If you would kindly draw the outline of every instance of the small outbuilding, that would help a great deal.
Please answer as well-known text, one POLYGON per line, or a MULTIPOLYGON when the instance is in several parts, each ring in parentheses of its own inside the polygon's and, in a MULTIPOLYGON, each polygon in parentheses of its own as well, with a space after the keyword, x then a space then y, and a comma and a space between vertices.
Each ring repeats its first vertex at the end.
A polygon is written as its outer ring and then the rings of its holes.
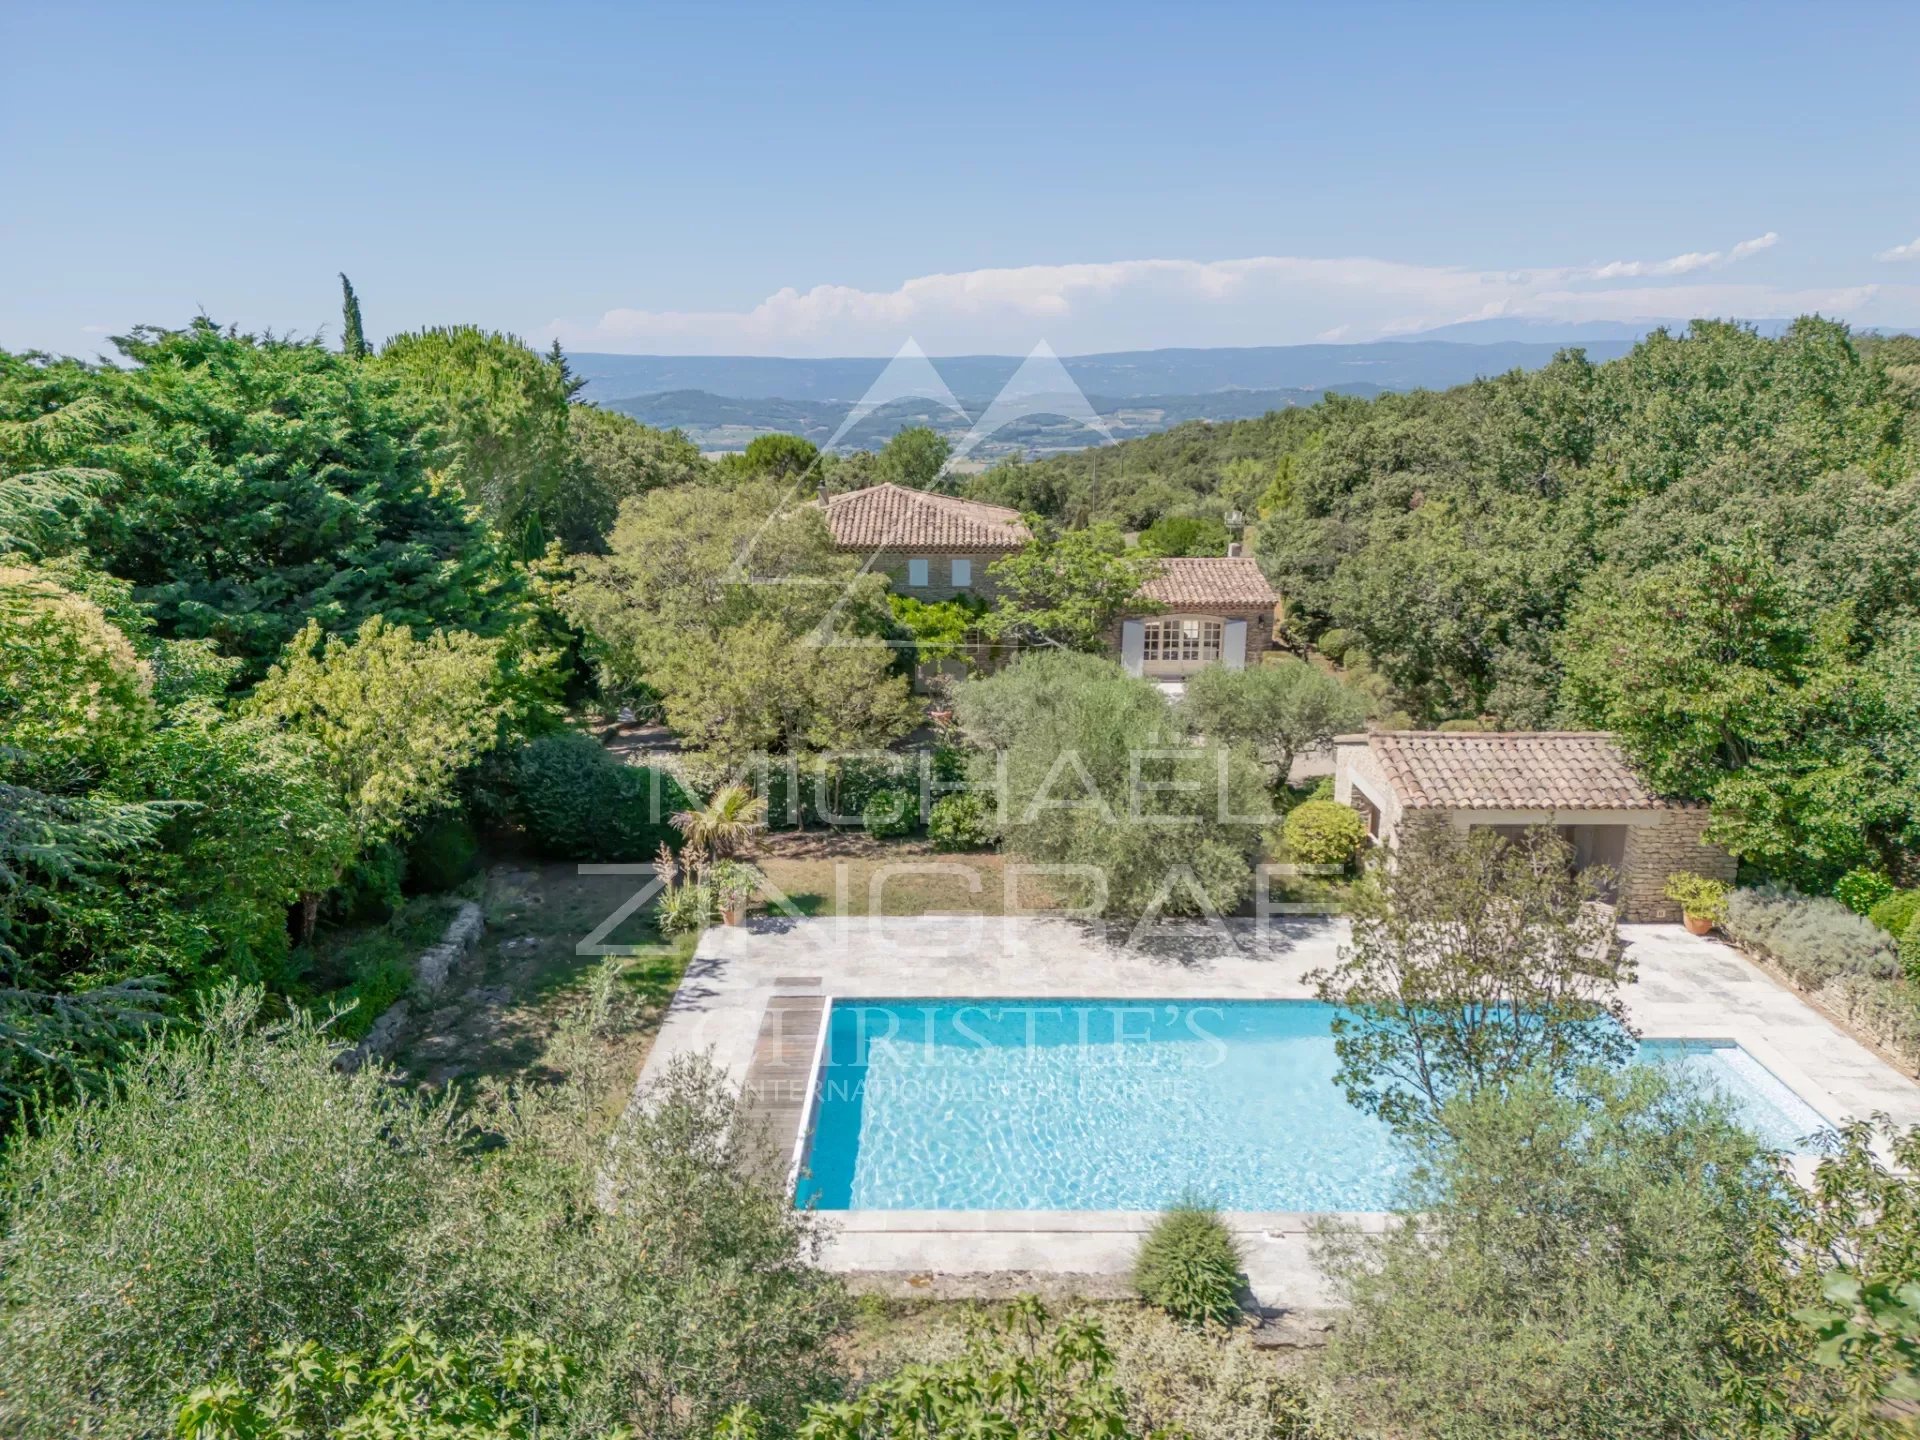
POLYGON ((1335 741, 1335 800, 1359 811, 1374 843, 1389 843, 1409 813, 1441 813, 1459 827, 1486 826, 1515 836, 1537 825, 1557 828, 1573 850, 1576 870, 1606 866, 1622 920, 1633 922, 1678 921, 1680 908, 1663 895, 1668 875, 1681 870, 1732 881, 1737 865, 1731 854, 1700 839, 1710 817, 1705 805, 1664 799, 1651 791, 1606 732, 1458 732, 1402 731, 1340 736, 1335 741))

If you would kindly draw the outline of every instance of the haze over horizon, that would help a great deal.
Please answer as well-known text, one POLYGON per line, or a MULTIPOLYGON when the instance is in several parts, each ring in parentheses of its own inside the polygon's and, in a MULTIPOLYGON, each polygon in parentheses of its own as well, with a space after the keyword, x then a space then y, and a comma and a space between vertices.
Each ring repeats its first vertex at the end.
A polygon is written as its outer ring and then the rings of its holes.
POLYGON ((1237 5, 1211 8, 1182 29, 1145 5, 1040 13, 984 5, 955 16, 834 7, 466 9, 457 14, 404 5, 150 8, 87 1, 0 13, 0 194, 35 197, 0 221, 0 347, 92 354, 135 323, 181 324, 200 311, 246 329, 338 333, 337 271, 353 276, 373 334, 465 321, 596 353, 823 357, 891 354, 910 336, 930 355, 1104 352, 1377 340, 1491 319, 1567 326, 1701 316, 1782 317, 1815 311, 1871 327, 1920 326, 1920 199, 1887 177, 1910 173, 1920 105, 1908 75, 1920 28, 1913 8, 1814 12, 1787 6, 1378 8, 1362 42, 1341 16, 1237 5))

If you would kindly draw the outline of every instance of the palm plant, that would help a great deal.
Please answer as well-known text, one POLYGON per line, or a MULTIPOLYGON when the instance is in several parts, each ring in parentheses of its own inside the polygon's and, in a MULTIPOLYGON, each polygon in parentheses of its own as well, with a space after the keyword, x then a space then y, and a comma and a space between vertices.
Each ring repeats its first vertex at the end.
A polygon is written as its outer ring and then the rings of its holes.
POLYGON ((703 806, 674 813, 669 822, 683 835, 687 847, 695 856, 716 861, 738 854, 750 844, 754 835, 764 828, 767 806, 764 798, 754 796, 745 785, 730 783, 715 790, 703 806))

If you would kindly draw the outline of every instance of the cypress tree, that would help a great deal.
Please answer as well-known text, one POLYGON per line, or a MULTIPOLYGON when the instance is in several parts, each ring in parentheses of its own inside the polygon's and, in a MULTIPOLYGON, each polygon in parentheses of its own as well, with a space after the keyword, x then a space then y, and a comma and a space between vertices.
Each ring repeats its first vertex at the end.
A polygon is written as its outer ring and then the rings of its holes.
POLYGON ((371 352, 365 338, 359 302, 348 277, 343 272, 339 274, 343 296, 343 321, 342 352, 350 358, 364 358, 371 352))

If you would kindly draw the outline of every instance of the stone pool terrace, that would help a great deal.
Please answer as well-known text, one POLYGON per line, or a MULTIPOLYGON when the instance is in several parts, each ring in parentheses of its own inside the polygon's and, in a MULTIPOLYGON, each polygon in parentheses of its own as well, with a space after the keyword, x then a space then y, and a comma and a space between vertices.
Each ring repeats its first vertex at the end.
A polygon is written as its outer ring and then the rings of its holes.
MULTIPOLYGON (((1153 1000, 1278 1000, 1314 998, 1307 975, 1334 962, 1348 931, 1339 917, 1303 917, 1159 927, 1132 943, 1115 943, 1090 924, 1053 918, 954 915, 758 920, 746 928, 714 928, 703 935, 639 1080, 643 1088, 675 1055, 706 1051, 746 1093, 789 1166, 797 1162, 825 1001, 834 998, 1017 998, 1153 1000)), ((1644 1037, 1733 1040, 1832 1123, 1884 1111, 1902 1125, 1920 1124, 1920 1087, 1722 942, 1691 936, 1677 925, 1622 925, 1639 973, 1625 996, 1631 1021, 1644 1037)), ((1094 1295, 1123 1293, 1138 1237, 1155 1217, 1142 1212, 824 1211, 829 1238, 822 1262, 875 1288, 915 1293, 992 1295, 1024 1287, 1094 1295)), ((1248 1278, 1257 1301, 1273 1309, 1318 1308, 1329 1301, 1310 1253, 1309 1229, 1321 1216, 1236 1212, 1225 1217, 1244 1243, 1248 1278)), ((1353 1215, 1356 1225, 1379 1227, 1382 1216, 1353 1215)))

